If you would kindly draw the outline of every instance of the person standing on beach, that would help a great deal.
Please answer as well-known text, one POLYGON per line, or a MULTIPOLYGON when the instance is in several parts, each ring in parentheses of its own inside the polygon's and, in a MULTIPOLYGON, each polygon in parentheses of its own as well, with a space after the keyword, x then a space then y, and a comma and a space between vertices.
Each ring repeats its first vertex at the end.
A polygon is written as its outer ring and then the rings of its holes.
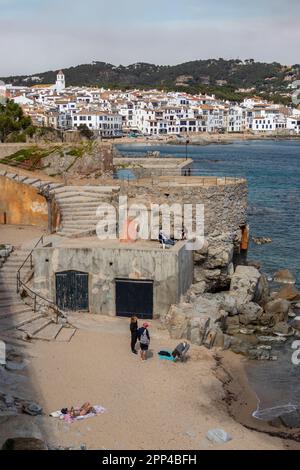
POLYGON ((148 360, 147 359, 147 351, 149 350, 150 340, 150 336, 148 328, 149 328, 149 324, 148 323, 144 323, 142 329, 141 327, 138 331, 138 338, 140 342, 141 352, 141 359, 144 361, 148 360))
POLYGON ((131 318, 130 328, 131 334, 131 349, 133 354, 138 354, 135 348, 138 338, 138 318, 134 316, 134 317, 131 318))

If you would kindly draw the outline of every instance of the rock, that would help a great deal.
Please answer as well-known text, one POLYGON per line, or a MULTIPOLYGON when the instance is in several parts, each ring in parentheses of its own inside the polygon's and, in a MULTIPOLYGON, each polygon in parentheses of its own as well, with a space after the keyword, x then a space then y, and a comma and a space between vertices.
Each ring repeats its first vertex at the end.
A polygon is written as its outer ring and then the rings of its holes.
POLYGON ((179 339, 186 338, 188 333, 188 315, 193 316, 193 309, 192 305, 188 304, 181 304, 178 306, 172 305, 169 312, 164 319, 164 322, 168 329, 172 339, 179 339))
POLYGON ((267 315, 270 315, 274 317, 276 321, 276 323, 282 321, 287 321, 288 319, 289 312, 290 308, 290 304, 287 300, 283 300, 279 299, 267 303, 265 306, 265 311, 267 315))
POLYGON ((4 401, 6 405, 6 406, 11 407, 9 406, 14 406, 15 404, 15 400, 12 396, 8 395, 5 395, 4 397, 4 401))
POLYGON ((247 261, 247 264, 248 266, 256 268, 258 270, 262 269, 260 268, 262 267, 260 262, 258 261, 254 261, 255 260, 251 261, 247 261))
POLYGON ((202 281, 192 285, 190 289, 190 293, 197 295, 201 295, 201 294, 205 293, 206 289, 206 282, 204 281, 202 281))
POLYGON ((287 323, 283 322, 280 322, 276 324, 274 328, 274 333, 276 334, 285 335, 287 336, 291 334, 292 333, 292 329, 287 323))
POLYGON ((270 293, 270 289, 268 279, 266 275, 265 274, 261 274, 261 276, 258 282, 256 290, 254 296, 253 301, 257 303, 261 306, 263 306, 269 301, 270 293))
POLYGON ((259 342, 264 343, 283 343, 287 341, 287 338, 282 336, 276 336, 278 337, 270 336, 259 336, 258 338, 259 342))
POLYGON ((200 332, 199 327, 197 328, 192 328, 189 336, 191 337, 189 338, 192 344, 197 345, 201 345, 202 343, 203 338, 201 337, 200 336, 200 332))
POLYGON ((246 335, 253 335, 255 333, 255 329, 243 328, 239 330, 239 333, 246 335))
POLYGON ((38 405, 34 403, 32 403, 28 405, 24 405, 22 410, 23 412, 24 413, 33 416, 37 416, 42 414, 43 412, 43 408, 38 405))
POLYGON ((249 352, 253 347, 254 346, 246 342, 239 340, 236 337, 234 342, 231 345, 231 350, 236 354, 240 354, 245 356, 249 356, 249 352))
POLYGON ((227 312, 228 312, 229 315, 232 316, 238 315, 238 307, 237 298, 232 296, 228 294, 227 293, 224 297, 223 301, 221 303, 221 308, 227 312))
POLYGON ((207 258, 205 264, 205 268, 212 269, 227 267, 231 264, 233 257, 233 252, 234 248, 232 243, 228 243, 220 241, 212 244, 208 247, 207 258))
POLYGON ((222 310, 221 306, 222 302, 222 298, 217 295, 209 294, 211 295, 203 295, 197 298, 193 304, 193 308, 197 316, 202 316, 202 315, 210 317, 214 322, 219 321, 222 316, 222 310))
POLYGON ((213 429, 207 432, 207 439, 212 442, 218 444, 223 444, 232 441, 233 438, 231 437, 232 436, 222 429, 213 429))
POLYGON ((261 277, 261 274, 256 268, 247 266, 238 266, 231 280, 230 295, 234 296, 239 298, 240 303, 248 303, 254 300, 257 287, 259 281, 261 277))
POLYGON ((39 439, 31 438, 23 438, 19 437, 17 438, 13 438, 6 440, 6 441, 2 447, 2 450, 11 451, 18 451, 16 450, 28 451, 33 450, 31 451, 38 450, 48 450, 47 446, 46 446, 45 442, 39 439))
POLYGON ((6 369, 10 371, 21 371, 25 369, 27 365, 25 362, 17 362, 7 361, 6 364, 6 369))
POLYGON ((300 317, 296 317, 293 322, 292 325, 293 328, 299 331, 300 331, 300 317))
POLYGON ((203 343, 203 345, 209 349, 212 349, 214 345, 217 334, 217 331, 213 330, 209 330, 207 334, 203 343))
POLYGON ((283 288, 277 293, 276 298, 291 301, 296 301, 300 300, 300 293, 294 286, 290 285, 283 288))
POLYGON ((241 324, 246 325, 259 323, 261 317, 263 313, 263 310, 258 304, 251 302, 250 303, 242 305, 239 310, 240 310, 239 321, 241 324))
POLYGON ((239 326, 239 316, 237 315, 235 316, 228 316, 225 321, 225 323, 227 327, 232 326, 239 326))
POLYGON ((293 275, 290 271, 286 269, 287 270, 281 270, 275 273, 273 277, 274 282, 285 284, 295 284, 296 281, 294 276, 293 275))
POLYGON ((253 360, 270 360, 271 356, 269 351, 266 350, 256 349, 257 348, 249 350, 249 358, 253 360))

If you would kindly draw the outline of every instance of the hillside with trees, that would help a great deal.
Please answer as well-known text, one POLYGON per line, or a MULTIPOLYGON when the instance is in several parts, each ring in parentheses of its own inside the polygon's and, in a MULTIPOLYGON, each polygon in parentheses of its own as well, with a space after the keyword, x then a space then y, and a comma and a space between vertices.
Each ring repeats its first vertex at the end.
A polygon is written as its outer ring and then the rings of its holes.
MULTIPOLYGON (((188 91, 196 93, 203 92, 215 93, 218 97, 235 101, 239 101, 246 94, 252 91, 270 97, 277 97, 278 102, 283 102, 286 95, 288 100, 289 85, 294 81, 300 78, 300 65, 285 66, 275 62, 270 64, 266 63, 256 62, 252 59, 243 61, 239 60, 227 60, 221 59, 202 60, 194 61, 172 66, 161 66, 145 63, 138 63, 127 66, 121 65, 117 66, 107 63, 95 61, 91 63, 64 69, 67 86, 95 86, 99 87, 128 89, 133 88, 156 88, 168 90, 188 91)), ((31 76, 4 77, 1 79, 14 85, 24 85, 47 84, 54 83, 56 78, 56 71, 49 71, 44 73, 38 73, 31 76)))

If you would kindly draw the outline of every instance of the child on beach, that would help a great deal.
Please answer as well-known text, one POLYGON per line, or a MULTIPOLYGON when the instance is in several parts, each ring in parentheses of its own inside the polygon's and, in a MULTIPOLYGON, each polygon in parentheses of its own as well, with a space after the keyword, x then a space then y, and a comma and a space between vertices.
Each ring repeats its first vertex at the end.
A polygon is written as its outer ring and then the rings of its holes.
POLYGON ((150 336, 148 328, 149 328, 149 324, 148 323, 144 323, 142 329, 141 327, 138 331, 138 338, 140 342, 141 352, 141 359, 144 361, 148 360, 147 359, 147 351, 149 350, 150 340, 150 336))

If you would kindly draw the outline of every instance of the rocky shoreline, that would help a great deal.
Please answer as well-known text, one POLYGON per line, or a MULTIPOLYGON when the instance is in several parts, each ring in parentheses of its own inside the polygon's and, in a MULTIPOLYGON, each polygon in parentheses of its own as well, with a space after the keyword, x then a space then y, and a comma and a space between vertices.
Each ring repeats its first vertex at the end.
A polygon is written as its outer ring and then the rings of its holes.
POLYGON ((234 420, 250 430, 267 434, 271 436, 294 441, 300 443, 300 428, 291 428, 287 427, 283 420, 279 418, 270 422, 259 420, 253 417, 253 413, 259 407, 259 400, 250 384, 244 367, 245 363, 241 361, 240 357, 229 351, 225 352, 215 354, 216 365, 214 369, 216 378, 222 383, 224 394, 224 402, 227 408, 229 414, 234 420))
MULTIPOLYGON (((300 135, 267 134, 260 134, 238 133, 236 134, 207 134, 189 135, 188 139, 189 141, 189 145, 205 146, 213 144, 214 145, 229 145, 236 142, 253 141, 292 140, 299 141, 300 135)), ((186 138, 184 137, 178 138, 161 136, 160 138, 146 138, 148 137, 130 138, 127 137, 115 140, 114 138, 113 143, 116 145, 137 144, 160 145, 186 145, 186 138)))

